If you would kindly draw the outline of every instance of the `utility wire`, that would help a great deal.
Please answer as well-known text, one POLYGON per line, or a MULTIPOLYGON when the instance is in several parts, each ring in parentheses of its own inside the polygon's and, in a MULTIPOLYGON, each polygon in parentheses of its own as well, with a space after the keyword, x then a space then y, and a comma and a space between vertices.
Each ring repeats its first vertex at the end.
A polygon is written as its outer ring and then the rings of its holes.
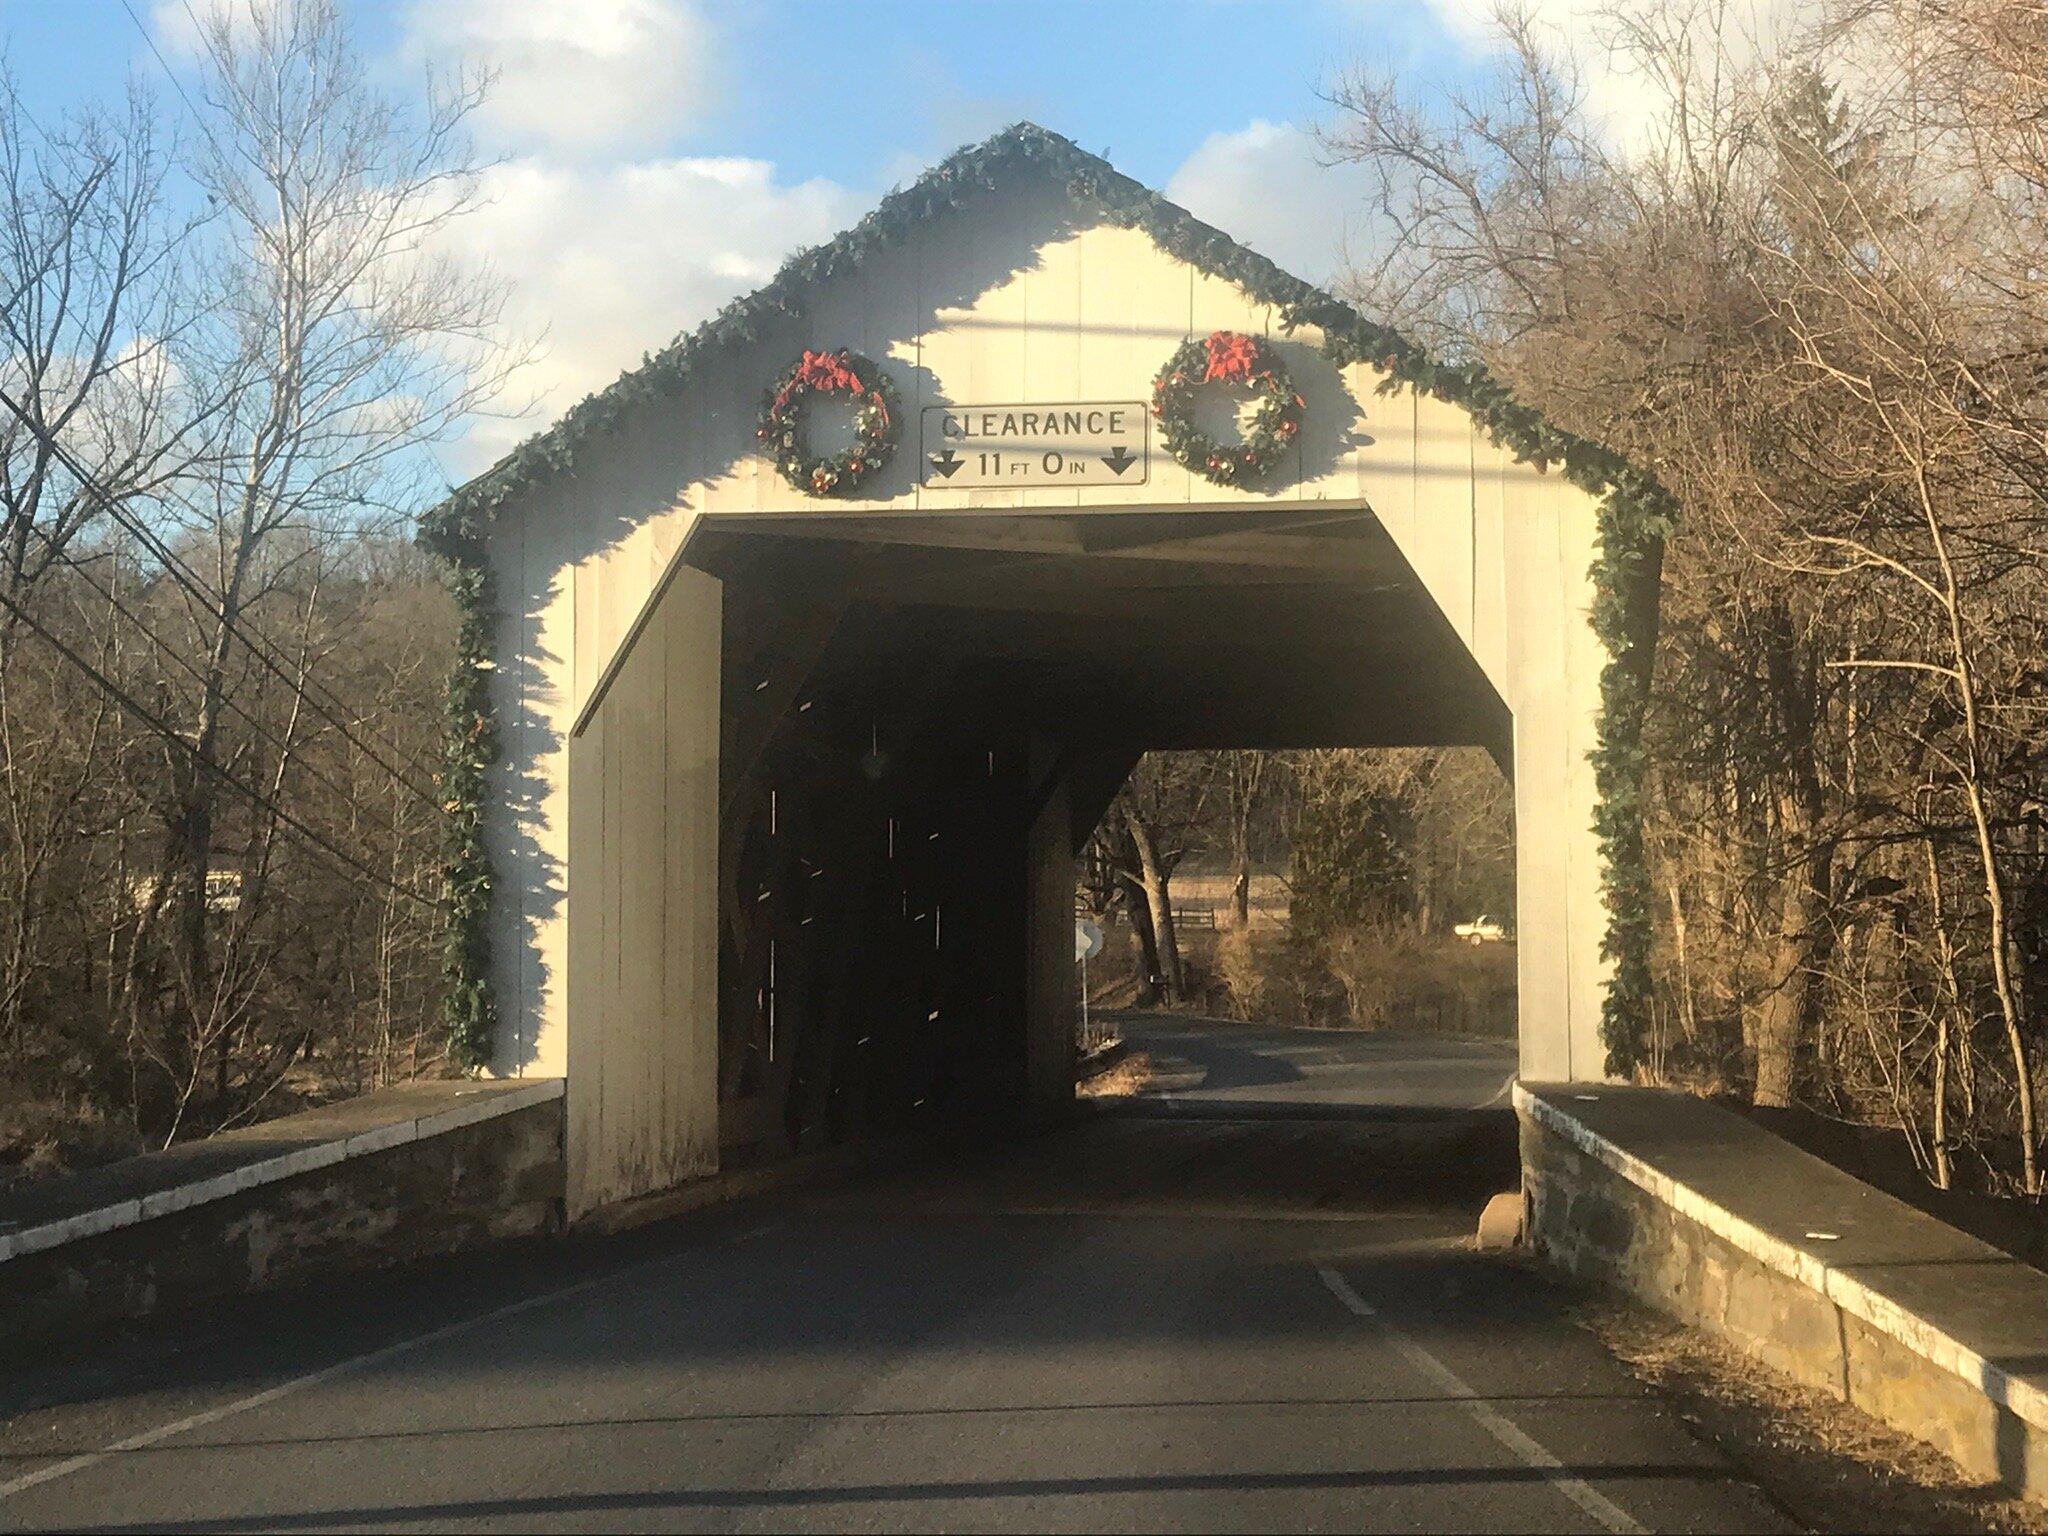
MULTIPOLYGON (((97 480, 6 391, 0 388, 0 402, 95 499, 103 511, 154 555, 176 582, 214 614, 232 638, 240 641, 264 668, 281 681, 305 694, 308 706, 369 758, 415 795, 440 807, 439 797, 406 777, 405 772, 377 753, 322 702, 322 695, 338 710, 348 706, 309 678, 295 678, 265 647, 261 636, 245 628, 240 620, 227 620, 224 601, 159 538, 98 484, 97 480)), ((401 748, 391 749, 431 780, 434 772, 401 748)))
MULTIPOLYGON (((183 100, 195 123, 216 153, 220 153, 219 146, 194 102, 160 50, 153 35, 137 14, 130 0, 120 0, 121 5, 178 96, 183 100)), ((197 37, 204 37, 204 29, 189 4, 182 4, 182 8, 197 37)))
MULTIPOLYGON (((206 682, 206 672, 158 634, 137 614, 121 602, 114 589, 95 580, 82 561, 69 556, 47 531, 35 526, 34 531, 62 559, 67 569, 143 636, 149 639, 163 655, 200 683, 206 682)), ((296 744, 266 725, 261 718, 227 691, 221 694, 221 704, 242 718, 259 737, 281 753, 296 758, 300 770, 350 804, 355 804, 355 792, 322 772, 305 755, 300 744, 296 744)), ((427 803, 445 818, 453 818, 436 797, 427 803)))
POLYGON ((199 752, 197 745, 155 714, 42 623, 30 610, 0 589, 0 603, 123 708, 188 755, 196 765, 248 800, 253 806, 272 815, 354 873, 425 907, 438 907, 442 903, 374 869, 347 853, 263 793, 199 752))
MULTIPOLYGON (((11 398, 0 392, 0 401, 89 489, 113 518, 148 547, 192 594, 220 614, 224 626, 274 674, 306 695, 310 707, 408 790, 447 814, 438 795, 409 781, 402 772, 353 737, 347 726, 320 706, 317 695, 324 694, 338 709, 347 707, 310 678, 292 681, 250 636, 242 634, 220 612, 224 605, 142 526, 128 521, 112 500, 60 446, 27 417, 11 398)), ((129 0, 120 0, 121 6, 216 156, 228 159, 204 117, 129 0)), ((379 745, 387 745, 432 784, 437 771, 411 754, 379 738, 379 745)), ((181 7, 196 34, 205 31, 188 0, 181 0, 181 7)))

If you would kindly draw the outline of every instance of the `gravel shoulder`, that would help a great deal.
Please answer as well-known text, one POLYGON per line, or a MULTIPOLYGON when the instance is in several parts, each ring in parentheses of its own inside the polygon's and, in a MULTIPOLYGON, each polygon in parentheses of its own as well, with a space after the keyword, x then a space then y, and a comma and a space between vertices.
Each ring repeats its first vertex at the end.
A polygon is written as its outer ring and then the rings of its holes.
POLYGON ((1973 1482, 1946 1457, 1829 1395, 1797 1384, 1715 1337, 1674 1322, 1631 1301, 1607 1295, 1587 1295, 1577 1310, 1577 1320, 1622 1363, 1802 1526, 1818 1533, 1894 1532, 1903 1533, 2048 1533, 2048 1512, 1991 1485, 1973 1482))

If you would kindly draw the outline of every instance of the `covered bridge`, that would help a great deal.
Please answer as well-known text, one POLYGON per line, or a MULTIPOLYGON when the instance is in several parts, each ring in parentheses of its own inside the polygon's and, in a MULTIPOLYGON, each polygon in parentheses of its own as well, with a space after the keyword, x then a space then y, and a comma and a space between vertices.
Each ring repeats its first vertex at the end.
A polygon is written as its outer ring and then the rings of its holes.
POLYGON ((457 1018, 497 1074, 566 1076, 571 1213, 755 1158, 929 1115, 1056 1111, 1073 1093, 1072 859, 1138 755, 1155 748, 1481 744, 1512 772, 1518 829, 1520 1054, 1525 1077, 1569 1081, 1609 1070, 1601 1017, 1615 967, 1639 965, 1641 932, 1603 900, 1603 838, 1625 891, 1634 832, 1611 790, 1625 780, 1654 610, 1659 493, 1602 451, 1555 431, 1477 370, 1448 369, 1057 136, 1025 124, 952 158, 461 489, 429 518, 425 540, 457 563, 468 608, 450 789, 472 836, 455 857, 457 1018), (1225 417, 1247 391, 1265 414, 1251 470, 1225 417), (1219 392, 1175 373, 1176 356, 1242 388, 1219 392), (1154 415, 1163 381, 1195 404, 1154 415))

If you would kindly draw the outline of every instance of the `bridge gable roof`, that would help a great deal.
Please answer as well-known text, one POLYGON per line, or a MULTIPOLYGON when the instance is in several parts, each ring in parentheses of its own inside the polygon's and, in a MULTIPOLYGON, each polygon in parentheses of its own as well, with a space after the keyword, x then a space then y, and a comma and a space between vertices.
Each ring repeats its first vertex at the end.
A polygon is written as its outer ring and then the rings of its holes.
POLYGON ((1239 287, 1251 300, 1274 307, 1283 331, 1309 326, 1321 333, 1325 353, 1339 366, 1363 362, 1385 374, 1388 388, 1406 385, 1462 408, 1497 442, 1521 460, 1562 465, 1570 479, 1598 497, 1626 489, 1638 505, 1668 502, 1660 487, 1612 451, 1553 425, 1478 364, 1445 365, 1405 336, 1294 275, 1063 137, 1031 123, 1018 123, 976 146, 959 150, 914 182, 887 195, 873 211, 837 238, 793 256, 766 285, 733 302, 695 330, 676 339, 461 487, 423 517, 421 539, 430 549, 461 562, 474 560, 499 511, 517 497, 573 472, 591 449, 623 428, 641 406, 679 395, 713 356, 754 344, 766 326, 804 316, 823 289, 857 271, 871 256, 916 242, 936 221, 1034 181, 1055 187, 1084 215, 1143 232, 1164 254, 1239 287))

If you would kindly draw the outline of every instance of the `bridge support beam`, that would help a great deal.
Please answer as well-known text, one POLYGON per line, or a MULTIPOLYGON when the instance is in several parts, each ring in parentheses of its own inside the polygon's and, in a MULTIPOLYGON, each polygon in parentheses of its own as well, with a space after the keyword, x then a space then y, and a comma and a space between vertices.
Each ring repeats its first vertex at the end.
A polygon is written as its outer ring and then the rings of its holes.
POLYGON ((1026 1085, 1028 1111, 1033 1118, 1048 1119, 1063 1115, 1073 1104, 1075 1066, 1074 893, 1075 881, 1070 772, 1065 759, 1042 740, 1033 742, 1031 779, 1034 786, 1034 810, 1026 841, 1027 866, 1026 1085))

